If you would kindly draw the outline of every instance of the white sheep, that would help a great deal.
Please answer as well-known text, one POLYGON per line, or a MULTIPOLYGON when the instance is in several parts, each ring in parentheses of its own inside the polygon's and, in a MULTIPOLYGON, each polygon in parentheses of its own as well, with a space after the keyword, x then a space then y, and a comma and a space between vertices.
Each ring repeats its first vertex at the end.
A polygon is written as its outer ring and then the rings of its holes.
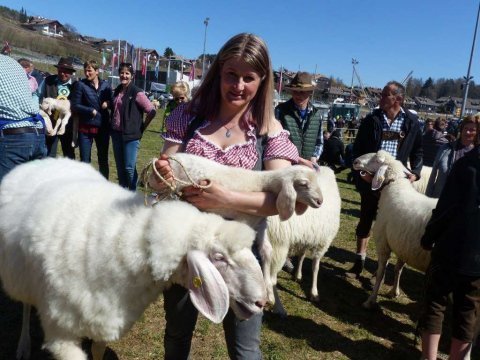
POLYGON ((405 263, 420 271, 425 272, 430 261, 430 252, 422 249, 420 240, 437 202, 438 201, 418 192, 412 187, 410 182, 405 176, 408 172, 401 162, 395 159, 388 153, 382 150, 375 153, 365 154, 356 159, 353 164, 354 169, 374 174, 372 185, 373 190, 381 189, 381 193, 376 220, 372 230, 376 245, 376 250, 378 258, 378 265, 373 292, 363 306, 370 309, 375 306, 379 289, 383 280, 390 253, 394 252, 398 259, 395 269, 395 275, 394 284, 389 295, 395 297, 399 295, 399 284, 401 273, 405 263))
POLYGON ((52 130, 47 126, 47 132, 49 136, 58 135, 63 135, 65 132, 65 128, 71 116, 70 104, 70 100, 64 99, 44 98, 40 105, 40 109, 47 113, 50 117, 54 112, 58 112, 58 118, 52 130))
MULTIPOLYGON (((266 191, 278 194, 276 203, 280 220, 285 220, 291 217, 295 212, 295 205, 297 201, 315 208, 319 207, 323 201, 321 189, 317 181, 319 172, 305 166, 291 166, 276 170, 262 171, 255 171, 223 165, 209 159, 186 153, 176 153, 170 157, 170 165, 176 179, 175 184, 175 192, 180 193, 187 186, 204 180, 215 181, 231 190, 247 192, 266 191)), ((262 266, 269 302, 273 304, 275 299, 270 271, 271 267, 271 246, 265 233, 266 225, 265 218, 229 209, 215 209, 211 211, 224 217, 237 220, 246 223, 259 232, 258 247, 262 260, 262 266)), ((160 197, 167 195, 170 189, 165 187, 165 191, 160 193, 160 197)))
MULTIPOLYGON (((318 184, 323 195, 323 202, 320 208, 310 208, 301 216, 294 215, 286 221, 282 222, 278 216, 268 217, 267 223, 268 236, 273 248, 272 264, 271 268, 272 284, 276 285, 278 272, 282 269, 288 254, 300 256, 294 277, 299 281, 302 279, 302 265, 306 254, 310 253, 313 258, 312 267, 312 283, 310 293, 310 299, 315 302, 319 300, 317 284, 320 261, 328 249, 331 243, 338 233, 340 222, 341 199, 333 170, 327 167, 321 167, 318 178, 318 184)), ((276 296, 274 311, 283 316, 287 315, 280 300, 276 296)))
POLYGON ((412 183, 413 187, 419 192, 423 194, 425 194, 428 183, 432 170, 432 168, 427 166, 422 166, 422 169, 420 175, 420 179, 412 183))
MULTIPOLYGON (((107 342, 118 340, 142 314, 147 306, 157 298, 164 288, 176 282, 188 289, 193 303, 201 313, 214 322, 221 322, 230 305, 238 318, 245 319, 261 311, 266 302, 266 291, 260 267, 251 250, 256 233, 248 226, 235 221, 226 221, 218 215, 203 213, 188 203, 176 201, 164 202, 153 207, 145 207, 142 197, 107 181, 89 165, 67 159, 46 159, 19 165, 4 178, 0 186, 0 277, 6 293, 14 299, 37 308, 45 335, 45 346, 57 360, 87 360, 79 345, 81 339, 87 337, 93 339, 92 352, 94 360, 101 359, 107 342), (28 181, 28 186, 18 186, 28 181)), ((22 331, 23 338, 19 342, 17 357, 29 358, 29 332, 22 331)))

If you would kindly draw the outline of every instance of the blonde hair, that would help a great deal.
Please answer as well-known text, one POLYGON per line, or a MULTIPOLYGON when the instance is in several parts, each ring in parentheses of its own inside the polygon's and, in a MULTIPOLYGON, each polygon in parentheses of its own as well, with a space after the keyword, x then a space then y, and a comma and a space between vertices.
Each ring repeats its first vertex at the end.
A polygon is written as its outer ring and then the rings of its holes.
POLYGON ((203 81, 193 97, 188 110, 193 114, 199 117, 212 119, 218 115, 221 100, 220 85, 221 71, 224 63, 233 58, 240 58, 255 70, 262 79, 255 97, 251 101, 249 109, 251 115, 251 119, 255 122, 257 129, 260 134, 266 134, 270 123, 274 118, 272 99, 273 99, 273 75, 270 57, 266 43, 259 37, 253 34, 247 33, 241 33, 228 40, 222 47, 217 55, 203 81))
POLYGON ((170 92, 173 96, 175 98, 181 96, 185 96, 188 100, 189 98, 189 93, 190 91, 188 83, 184 81, 178 81, 171 86, 170 92))

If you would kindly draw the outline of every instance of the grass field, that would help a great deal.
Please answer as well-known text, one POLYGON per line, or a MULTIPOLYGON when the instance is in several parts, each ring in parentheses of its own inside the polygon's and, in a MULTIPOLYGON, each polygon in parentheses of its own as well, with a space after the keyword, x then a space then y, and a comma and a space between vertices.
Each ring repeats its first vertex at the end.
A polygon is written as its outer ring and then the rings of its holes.
MULTIPOLYGON (((322 262, 319 280, 320 303, 313 304, 307 300, 310 280, 310 262, 306 261, 303 282, 298 284, 285 272, 279 273, 279 292, 289 316, 285 320, 267 311, 264 317, 261 348, 265 359, 275 360, 306 359, 420 359, 419 346, 414 344, 414 334, 419 311, 419 302, 422 297, 423 275, 409 268, 404 270, 402 278, 402 295, 397 299, 389 299, 384 296, 392 279, 393 269, 389 268, 387 283, 381 290, 379 298, 380 309, 369 311, 362 308, 361 304, 368 296, 369 277, 376 267, 373 240, 370 245, 370 259, 367 263, 366 277, 359 280, 346 279, 343 275, 353 259, 355 246, 354 233, 359 211, 359 197, 353 186, 346 181, 346 171, 338 175, 338 184, 342 198, 341 226, 340 231, 322 262)), ((110 343, 105 359, 131 359, 142 360, 163 358, 164 315, 162 297, 151 305, 142 317, 121 341, 110 343)), ((192 359, 227 359, 227 354, 222 327, 200 317, 194 336, 192 350, 192 359)), ((21 316, 21 304, 11 302, 3 294, 0 298, 0 359, 14 359, 16 344, 20 332, 21 316)), ((142 139, 138 165, 139 169, 151 158, 158 155, 161 148, 161 140, 159 135, 160 121, 158 115, 142 139)), ((32 322, 33 343, 32 358, 36 360, 50 359, 41 349, 42 335, 38 320, 34 318, 32 322)), ((448 325, 441 344, 441 349, 444 353, 448 347, 448 325)), ((116 181, 113 154, 110 160, 112 181, 116 181)), ((472 359, 480 359, 480 354, 477 349, 472 355, 472 359)))

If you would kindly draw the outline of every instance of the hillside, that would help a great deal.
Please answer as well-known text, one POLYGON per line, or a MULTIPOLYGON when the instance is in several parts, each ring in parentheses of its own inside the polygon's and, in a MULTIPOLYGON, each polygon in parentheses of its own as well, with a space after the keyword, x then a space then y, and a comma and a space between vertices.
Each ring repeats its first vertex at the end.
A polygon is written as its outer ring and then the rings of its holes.
POLYGON ((17 58, 22 56, 30 58, 40 70, 52 72, 53 64, 56 64, 59 56, 66 56, 78 58, 82 60, 89 59, 94 59, 101 62, 101 53, 90 46, 68 38, 52 38, 24 28, 15 20, 7 16, 4 12, 0 12, 0 41, 8 41, 12 49, 12 55, 17 58))

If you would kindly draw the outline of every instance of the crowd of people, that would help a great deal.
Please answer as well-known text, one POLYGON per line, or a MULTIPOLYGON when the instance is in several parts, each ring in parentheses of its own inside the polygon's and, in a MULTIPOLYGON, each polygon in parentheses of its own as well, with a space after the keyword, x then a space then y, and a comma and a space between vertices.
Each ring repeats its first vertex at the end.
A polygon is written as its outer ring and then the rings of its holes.
MULTIPOLYGON (((222 46, 204 79, 192 97, 187 84, 180 82, 171 87, 173 98, 166 107, 162 132, 164 141, 159 160, 153 165, 167 182, 175 181, 167 157, 178 152, 195 154, 228 166, 260 170, 271 170, 299 164, 315 168, 322 162, 339 171, 351 166, 352 159, 364 154, 385 150, 411 170, 409 181, 418 181, 423 165, 432 167, 426 195, 440 199, 422 240, 422 247, 432 249, 432 262, 426 286, 427 294, 421 323, 423 358, 435 360, 447 296, 453 292, 454 312, 451 359, 460 359, 469 351, 480 309, 480 286, 479 191, 479 117, 466 116, 460 124, 458 139, 446 134, 446 121, 426 119, 424 130, 416 115, 404 107, 405 87, 397 81, 389 81, 383 89, 378 107, 358 123, 354 118, 346 131, 356 139, 346 150, 342 140, 344 125, 339 118, 330 130, 311 100, 316 85, 313 76, 305 72, 298 72, 286 89, 292 95, 289 100, 273 108, 273 74, 270 56, 265 42, 256 35, 243 33, 232 37, 222 46)), ((17 164, 48 156, 56 157, 59 141, 64 156, 75 160, 74 145, 78 144, 81 162, 90 163, 93 142, 97 149, 99 172, 109 179, 108 151, 111 137, 119 185, 135 192, 138 177, 136 163, 142 135, 157 113, 144 91, 133 84, 134 70, 131 63, 120 63, 119 68, 120 84, 113 90, 107 81, 99 79, 99 66, 95 60, 85 61, 83 68, 85 77, 78 81, 71 80, 75 70, 70 58, 61 58, 56 66, 57 74, 43 78, 34 73, 33 64, 26 59, 17 62, 8 56, 0 55, 0 154, 0 179, 17 164), (64 135, 46 136, 44 120, 39 115, 39 103, 47 97, 71 101, 72 119, 64 135)), ((188 359, 198 313, 181 286, 175 285, 164 292, 166 326, 164 342, 166 359, 188 359)), ((191 187, 185 189, 183 199, 203 211, 221 207, 261 216, 277 215, 276 198, 268 192, 250 193, 234 192, 214 182, 206 189, 191 187)), ((359 220, 356 230, 356 255, 352 267, 345 273, 348 278, 360 278, 364 269, 372 224, 375 219, 380 193, 371 189, 371 173, 354 173, 354 180, 361 199, 359 220)), ((231 310, 224 321, 225 338, 230 359, 261 359, 260 342, 262 313, 247 321, 238 321, 231 310)), ((149 186, 161 191, 167 184, 152 176, 149 186)), ((300 214, 306 205, 297 204, 300 214)), ((54 112, 50 120, 56 121, 54 112)))

